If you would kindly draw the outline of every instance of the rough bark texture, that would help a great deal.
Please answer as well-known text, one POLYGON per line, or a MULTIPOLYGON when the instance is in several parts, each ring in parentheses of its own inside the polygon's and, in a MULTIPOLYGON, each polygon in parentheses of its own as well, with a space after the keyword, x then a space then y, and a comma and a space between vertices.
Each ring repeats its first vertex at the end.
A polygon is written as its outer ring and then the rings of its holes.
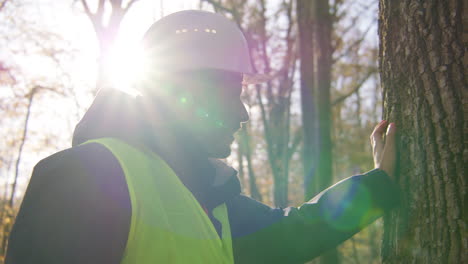
POLYGON ((380 67, 384 98, 384 115, 386 119, 396 123, 399 130, 399 164, 397 170, 397 180, 402 189, 402 203, 400 208, 385 216, 384 242, 382 252, 382 263, 468 263, 468 249, 466 223, 466 165, 468 161, 466 146, 468 124, 467 60, 467 3, 461 0, 380 0, 380 21, 379 25, 380 45, 380 67))

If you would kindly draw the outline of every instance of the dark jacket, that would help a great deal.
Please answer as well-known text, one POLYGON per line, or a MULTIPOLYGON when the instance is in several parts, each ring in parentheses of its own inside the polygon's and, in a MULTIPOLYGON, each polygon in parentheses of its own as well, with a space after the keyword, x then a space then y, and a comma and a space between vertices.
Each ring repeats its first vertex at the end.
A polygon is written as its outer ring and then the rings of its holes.
POLYGON ((156 152, 165 160, 208 213, 219 234, 221 225, 211 214, 212 209, 225 202, 227 206, 233 239, 233 250, 236 263, 303 263, 346 240, 366 225, 372 222, 385 211, 395 206, 398 200, 398 189, 382 170, 374 170, 362 175, 353 176, 334 185, 298 208, 272 208, 241 194, 239 181, 234 169, 200 154, 199 149, 183 131, 164 127, 161 123, 142 128, 141 108, 136 108, 133 100, 116 92, 101 92, 75 130, 73 147, 57 153, 43 160, 36 165, 10 237, 6 260, 6 264, 103 263, 120 263, 125 248, 130 225, 131 205, 123 172, 116 158, 104 147, 96 143, 79 145, 90 139, 104 137, 116 137, 136 146, 144 144, 156 152))

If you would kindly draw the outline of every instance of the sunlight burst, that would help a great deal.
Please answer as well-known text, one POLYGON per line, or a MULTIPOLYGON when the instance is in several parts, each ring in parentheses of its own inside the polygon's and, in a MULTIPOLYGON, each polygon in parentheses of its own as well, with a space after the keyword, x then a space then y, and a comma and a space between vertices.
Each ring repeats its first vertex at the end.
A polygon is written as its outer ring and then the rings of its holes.
POLYGON ((106 78, 111 86, 116 89, 120 90, 133 96, 140 94, 137 88, 138 82, 145 76, 145 72, 147 69, 142 50, 140 46, 121 45, 119 46, 115 46, 111 51, 105 63, 106 78))

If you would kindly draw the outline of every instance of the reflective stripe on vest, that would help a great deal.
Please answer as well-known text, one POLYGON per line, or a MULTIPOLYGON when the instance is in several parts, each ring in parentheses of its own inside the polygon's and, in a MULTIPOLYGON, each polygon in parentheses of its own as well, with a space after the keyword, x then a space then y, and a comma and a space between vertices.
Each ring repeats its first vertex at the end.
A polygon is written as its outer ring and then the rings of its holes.
POLYGON ((170 167, 157 155, 149 151, 141 151, 119 140, 112 138, 100 138, 102 139, 91 140, 85 143, 95 142, 101 144, 110 150, 119 162, 125 175, 131 202, 132 210, 130 229, 122 264, 172 263, 179 264, 183 263, 204 264, 234 263, 233 257, 231 236, 226 205, 222 204, 213 210, 213 216, 222 224, 222 240, 218 235, 215 228, 207 215, 192 194, 183 184, 170 167))

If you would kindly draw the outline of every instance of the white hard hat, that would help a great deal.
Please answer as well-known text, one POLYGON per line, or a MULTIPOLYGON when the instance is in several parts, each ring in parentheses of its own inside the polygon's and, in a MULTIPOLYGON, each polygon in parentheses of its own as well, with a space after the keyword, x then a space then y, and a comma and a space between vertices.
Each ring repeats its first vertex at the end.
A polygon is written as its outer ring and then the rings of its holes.
POLYGON ((187 10, 174 13, 163 18, 153 24, 144 35, 143 42, 145 57, 150 60, 150 65, 163 72, 166 71, 170 72, 187 70, 208 69, 222 70, 247 74, 252 74, 254 73, 246 39, 236 24, 219 14, 204 11, 194 10, 187 10))

